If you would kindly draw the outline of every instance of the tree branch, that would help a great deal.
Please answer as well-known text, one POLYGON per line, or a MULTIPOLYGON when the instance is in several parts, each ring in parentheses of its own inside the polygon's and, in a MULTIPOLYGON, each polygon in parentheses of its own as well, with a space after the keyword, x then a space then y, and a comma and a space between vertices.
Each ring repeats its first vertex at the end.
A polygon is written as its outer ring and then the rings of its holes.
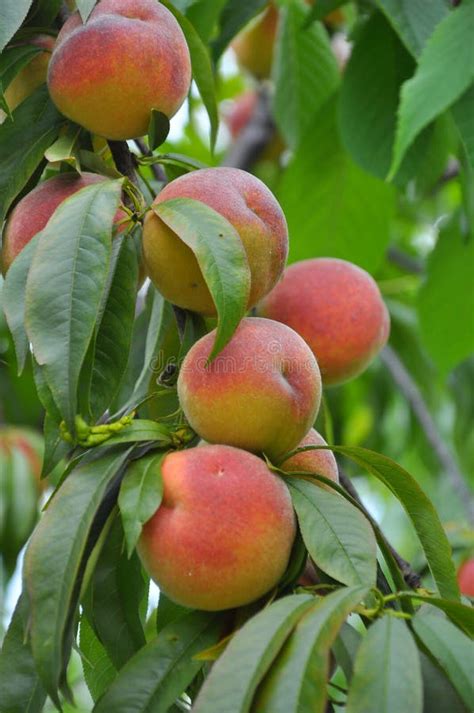
MULTIPOLYGON (((408 586, 413 589, 418 589, 421 585, 421 576, 413 570, 410 565, 395 549, 389 542, 382 533, 383 540, 397 563, 405 581, 408 586)), ((339 466, 340 483, 358 504, 371 524, 377 525, 374 519, 363 503, 351 480, 343 470, 339 466)))
POLYGON ((108 143, 117 169, 133 183, 138 186, 138 179, 136 169, 137 164, 134 156, 130 150, 126 141, 117 141, 109 140, 108 143))
POLYGON ((415 274, 421 274, 423 271, 423 267, 421 261, 406 253, 396 246, 390 246, 387 250, 387 256, 388 260, 400 268, 407 272, 415 274))
POLYGON ((382 351, 380 356, 382 361, 390 373, 394 381, 409 404, 425 435, 427 442, 431 447, 451 484, 454 490, 466 505, 470 517, 474 519, 474 503, 472 495, 460 470, 436 425, 432 417, 418 386, 395 351, 390 346, 386 346, 382 351))
POLYGON ((230 167, 238 168, 249 171, 256 161, 260 156, 274 136, 276 129, 270 109, 270 98, 268 90, 264 85, 259 91, 258 102, 250 120, 240 133, 235 142, 228 153, 224 158, 222 165, 230 167))

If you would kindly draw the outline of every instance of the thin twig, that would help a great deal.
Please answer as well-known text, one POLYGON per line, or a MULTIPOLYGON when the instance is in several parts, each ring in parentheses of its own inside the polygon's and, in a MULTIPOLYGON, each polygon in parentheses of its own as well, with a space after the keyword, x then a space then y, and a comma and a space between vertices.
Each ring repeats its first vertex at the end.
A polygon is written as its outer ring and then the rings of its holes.
MULTIPOLYGON (((405 581, 410 588, 416 589, 421 586, 421 576, 413 570, 410 565, 395 549, 382 534, 385 544, 391 553, 398 565, 405 581)), ((356 489, 351 480, 343 470, 339 467, 340 483, 358 504, 371 524, 376 524, 374 519, 363 503, 356 489)))
POLYGON ((400 268, 407 272, 415 274, 421 274, 423 271, 423 267, 421 261, 414 257, 406 253, 397 247, 391 245, 387 250, 387 256, 388 260, 400 268))
POLYGON ((411 407, 413 412, 419 423, 428 443, 431 447, 451 484, 453 489, 467 508, 470 518, 474 520, 474 499, 458 466, 443 437, 439 432, 418 386, 392 347, 386 346, 381 353, 381 359, 390 373, 392 378, 411 407))
MULTIPOLYGON (((167 181, 166 175, 163 167, 158 164, 151 164, 150 167, 154 177, 156 180, 162 183, 166 183, 167 181)), ((153 156, 152 152, 147 146, 143 140, 139 138, 133 140, 143 156, 153 156)))
POLYGON ((125 176, 129 178, 132 183, 138 186, 138 179, 136 171, 136 161, 134 156, 130 150, 126 141, 117 141, 109 140, 108 143, 117 169, 125 176))
POLYGON ((267 89, 264 85, 259 91, 258 100, 256 107, 251 118, 240 134, 228 153, 222 161, 222 165, 246 170, 250 170, 274 136, 275 132, 275 126, 270 109, 270 97, 267 89))

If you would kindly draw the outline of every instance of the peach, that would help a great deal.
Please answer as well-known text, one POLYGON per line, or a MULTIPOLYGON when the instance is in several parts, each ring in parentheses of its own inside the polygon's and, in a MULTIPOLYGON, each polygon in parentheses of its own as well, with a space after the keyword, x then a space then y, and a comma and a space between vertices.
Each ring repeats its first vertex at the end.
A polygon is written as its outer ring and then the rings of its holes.
MULTIPOLYGON (((272 289, 280 277, 285 266, 288 249, 288 235, 285 217, 277 201, 265 184, 251 174, 239 169, 221 167, 198 170, 184 175, 168 184, 155 199, 155 204, 174 198, 184 197, 201 201, 219 213, 231 223, 238 233, 246 250, 251 274, 251 288, 248 307, 253 306, 272 289)), ((164 297, 178 306, 211 316, 216 314, 215 305, 195 257, 191 250, 153 211, 149 211, 145 219, 143 235, 143 249, 145 262, 149 276, 164 297)))
POLYGON ((191 79, 191 66, 189 52, 182 30, 173 15, 162 5, 154 0, 102 0, 93 10, 87 22, 83 24, 78 12, 72 15, 63 26, 51 59, 48 75, 48 85, 52 99, 64 115, 94 133, 109 139, 120 140, 139 137, 147 133, 152 109, 156 109, 170 118, 177 112, 187 95, 191 79))
POLYGON ((41 85, 46 81, 47 71, 51 53, 55 43, 55 39, 51 36, 42 34, 34 37, 27 43, 38 47, 44 50, 33 57, 29 63, 16 75, 5 91, 5 98, 9 107, 12 111, 41 85))
POLYGON ((324 385, 339 384, 357 376, 366 368, 386 343, 389 335, 390 323, 388 311, 382 299, 378 286, 368 273, 354 264, 336 258, 321 258, 307 260, 291 265, 286 271, 281 281, 257 308, 259 315, 285 323, 299 333, 312 349, 319 363, 324 385))
MULTIPOLYGON (((73 172, 60 174, 41 183, 34 189, 20 200, 11 213, 6 223, 3 235, 1 261, 3 274, 5 275, 13 261, 29 241, 44 228, 58 206, 67 198, 79 190, 87 186, 106 180, 106 177, 97 174, 84 172, 81 176, 73 172)), ((115 221, 119 221, 126 217, 126 213, 119 209, 116 214, 115 221)))
MULTIPOLYGON (((309 450, 311 451, 302 452, 291 457, 280 464, 279 467, 286 472, 306 472, 321 475, 337 483, 339 480, 338 467, 333 452, 329 450, 309 450)), ((326 442, 322 437, 315 429, 311 429, 298 445, 297 448, 308 446, 327 446, 326 442)), ((320 482, 321 487, 329 489, 331 488, 320 482)))
POLYGON ((470 597, 474 597, 474 557, 465 561, 459 568, 457 577, 459 586, 461 593, 465 595, 470 597))
POLYGON ((240 66, 259 79, 265 79, 270 76, 273 60, 273 54, 278 22, 278 9, 271 3, 266 10, 262 13, 242 32, 233 40, 232 45, 240 66))
MULTIPOLYGON (((274 50, 278 25, 278 10, 272 2, 268 7, 249 24, 233 41, 231 45, 236 55, 239 65, 258 79, 265 79, 269 77, 272 69, 274 50)), ((343 16, 340 10, 336 10, 325 16, 325 23, 330 26, 339 25, 343 20, 343 16)), ((314 0, 305 0, 306 4, 313 5, 314 0)))
POLYGON ((178 396, 185 415, 193 429, 207 442, 228 444, 258 453, 263 452, 271 458, 277 458, 296 447, 313 423, 318 411, 321 395, 321 381, 317 362, 307 345, 294 331, 279 323, 259 318, 246 318, 241 322, 232 339, 212 363, 206 364, 214 342, 215 333, 211 332, 195 343, 184 359, 178 379, 178 396))
POLYGON ((295 535, 295 518, 289 493, 284 483, 268 469, 265 463, 254 455, 226 445, 208 445, 167 454, 162 464, 164 491, 162 504, 151 519, 144 526, 137 550, 146 569, 158 585, 171 599, 184 606, 213 611, 241 606, 259 598, 276 585, 286 569, 295 535))
POLYGON ((31 429, 16 427, 8 427, 0 429, 0 455, 10 456, 14 450, 20 451, 27 461, 32 475, 33 475, 37 486, 41 489, 44 484, 41 480, 43 445, 41 437, 31 429))

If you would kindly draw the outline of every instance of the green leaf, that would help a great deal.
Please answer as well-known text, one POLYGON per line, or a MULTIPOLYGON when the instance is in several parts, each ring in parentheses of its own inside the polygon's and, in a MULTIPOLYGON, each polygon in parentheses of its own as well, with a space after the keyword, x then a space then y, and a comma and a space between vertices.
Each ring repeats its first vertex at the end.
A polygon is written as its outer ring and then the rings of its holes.
POLYGON ((474 239, 464 239, 457 221, 453 220, 447 227, 440 232, 437 243, 428 260, 426 278, 418 293, 418 311, 420 322, 422 340, 438 367, 444 375, 457 364, 471 355, 474 350, 474 292, 472 288, 472 266, 474 262, 474 239))
POLYGON ((474 642, 447 620, 431 614, 419 614, 412 619, 414 631, 431 655, 445 672, 448 678, 459 694, 468 709, 474 709, 474 689, 472 671, 472 664, 474 660, 474 642))
POLYGON ((451 557, 451 548, 435 508, 413 477, 400 466, 388 457, 360 447, 346 447, 334 446, 332 450, 347 457, 365 469, 384 483, 400 502, 410 518, 421 542, 432 574, 439 591, 444 598, 459 601, 459 593, 454 566, 451 557))
POLYGON ((288 145, 293 149, 299 145, 302 139, 313 126, 316 113, 328 99, 339 84, 339 71, 336 59, 331 47, 327 31, 319 22, 306 29, 305 24, 309 9, 301 0, 281 9, 275 59, 273 66, 273 78, 275 85, 273 108, 276 123, 288 145))
POLYGON ((376 541, 371 525, 361 512, 342 497, 305 480, 294 478, 284 478, 289 486, 303 539, 310 555, 318 567, 335 580, 347 585, 360 585, 375 586, 376 576, 376 541))
POLYGON ((9 41, 20 27, 26 17, 31 4, 33 0, 3 0, 0 9, 0 53, 9 41))
POLYGON ((194 0, 191 4, 187 3, 186 15, 189 19, 201 38, 207 45, 216 28, 218 19, 227 0, 194 0))
POLYGON ((58 424, 47 411, 45 417, 43 431, 45 444, 41 477, 46 478, 68 454, 71 449, 71 445, 64 441, 59 433, 58 424))
POLYGON ((143 713, 148 710, 157 713, 166 713, 175 700, 188 686, 202 667, 203 663, 192 659, 196 654, 214 644, 218 639, 222 623, 220 617, 213 614, 202 612, 193 612, 164 628, 157 637, 143 648, 126 664, 110 687, 95 705, 94 713, 143 713))
POLYGON ((19 375, 23 370, 29 350, 29 343, 25 328, 26 287, 29 270, 39 241, 40 234, 36 234, 27 244, 11 265, 5 278, 2 295, 3 307, 8 325, 14 342, 19 375))
POLYGON ((382 181, 366 173, 356 165, 341 145, 336 120, 336 101, 331 99, 318 113, 311 128, 284 173, 276 192, 288 221, 290 236, 290 261, 294 261, 328 255, 352 261, 369 271, 375 271, 384 258, 390 235, 390 224, 394 209, 393 188, 382 181))
POLYGON ((138 279, 138 269, 137 252, 133 241, 130 237, 115 236, 113 250, 116 255, 114 262, 113 274, 104 310, 96 331, 90 387, 90 405, 93 422, 103 414, 115 397, 126 370, 130 352, 135 313, 135 307, 138 279))
POLYGON ((43 710, 46 697, 46 693, 39 679, 31 652, 31 647, 26 641, 26 634, 30 612, 26 595, 22 593, 18 601, 7 632, 3 641, 3 645, 0 655, 0 705, 3 713, 38 713, 43 710))
POLYGON ((452 114, 466 152, 470 166, 474 171, 474 124, 472 117, 474 110, 474 84, 469 88, 465 93, 452 107, 452 114))
POLYGON ((193 713, 247 713, 257 687, 281 649, 287 637, 303 614, 310 609, 314 602, 311 596, 301 594, 285 597, 273 603, 248 621, 244 625, 232 639, 224 652, 214 665, 193 706, 193 713))
POLYGON ((361 587, 343 588, 320 599, 310 611, 306 613, 296 626, 258 690, 252 709, 256 713, 288 713, 288 711, 310 711, 314 713, 324 713, 327 700, 326 683, 328 674, 330 649, 345 619, 367 594, 369 588, 361 587))
POLYGON ((342 627, 333 645, 332 649, 338 664, 343 671, 349 684, 352 678, 355 658, 362 639, 361 635, 357 630, 346 622, 342 627))
POLYGON ((116 516, 107 535, 97 560, 83 604, 84 610, 98 637, 115 667, 119 670, 145 643, 145 636, 140 617, 140 606, 149 591, 143 574, 140 562, 136 554, 130 559, 126 557, 124 535, 120 518, 116 516))
POLYGON ((378 4, 390 22, 409 52, 415 57, 420 55, 427 41, 440 21, 448 14, 448 8, 445 0, 409 0, 378 0, 378 4))
POLYGON ((408 713, 422 713, 422 683, 419 656, 415 643, 405 622, 387 615, 370 627, 359 648, 355 663, 354 673, 349 690, 346 709, 347 713, 408 713))
POLYGON ((0 56, 0 84, 3 90, 6 90, 11 82, 20 71, 30 63, 34 56, 41 52, 42 48, 32 45, 23 45, 10 47, 4 50, 0 56))
POLYGON ((29 272, 26 291, 26 328, 38 363, 44 368, 45 376, 57 405, 70 431, 74 433, 74 419, 77 408, 77 390, 80 372, 94 329, 106 283, 111 252, 113 220, 120 200, 121 184, 121 180, 101 182, 84 188, 65 200, 57 209, 42 232, 29 272))
POLYGON ((381 13, 374 13, 364 26, 359 34, 344 74, 339 105, 339 120, 342 142, 356 162, 364 169, 381 178, 385 177, 390 167, 396 126, 396 112, 401 84, 413 73, 414 63, 394 32, 381 13))
POLYGON ((423 652, 419 652, 421 662, 423 682, 423 713, 465 713, 472 713, 463 704, 448 680, 439 669, 423 652))
POLYGON ((212 361, 230 340, 247 309, 250 287, 250 272, 246 253, 239 235, 235 229, 225 218, 205 204, 189 198, 176 198, 153 205, 153 209, 158 216, 193 251, 216 306, 218 317, 218 322, 215 342, 208 360, 212 361))
POLYGON ((421 594, 411 591, 397 593, 399 598, 410 598, 434 606, 442 611, 455 623, 457 627, 464 631, 469 637, 474 637, 474 610, 471 606, 467 606, 457 602, 421 594))
POLYGON ((219 33, 216 39, 212 43, 212 48, 213 58, 216 63, 219 58, 235 35, 254 17, 267 6, 267 0, 228 0, 222 11, 219 22, 219 33))
POLYGON ((164 592, 160 590, 158 605, 156 612, 156 630, 158 633, 163 629, 169 625, 176 622, 177 620, 190 613, 192 610, 176 603, 172 600, 168 598, 164 592))
POLYGON ((76 6, 81 16, 83 23, 85 23, 93 9, 97 1, 98 0, 76 0, 76 6))
POLYGON ((178 21, 185 36, 190 53, 192 66, 193 77, 196 84, 209 117, 210 125, 210 135, 211 151, 214 151, 219 125, 219 118, 216 94, 216 87, 213 67, 209 53, 207 48, 191 22, 174 7, 168 0, 164 0, 163 4, 171 11, 178 21))
POLYGON ((47 88, 44 84, 27 98, 13 113, 13 119, 7 118, 0 128, 0 223, 2 222, 10 206, 42 160, 45 151, 57 137, 60 127, 65 121, 51 102, 47 88))
POLYGON ((165 142, 170 130, 170 120, 165 114, 155 109, 151 109, 151 114, 148 131, 148 136, 149 146, 152 151, 163 144, 165 142))
POLYGON ((398 124, 391 168, 388 178, 393 178, 407 150, 421 130, 440 114, 452 105, 468 88, 474 78, 474 44, 472 40, 474 33, 474 0, 465 0, 462 4, 454 10, 438 25, 423 49, 415 76, 403 85, 398 115, 398 124))
POLYGON ((82 654, 82 661, 84 676, 87 685, 93 699, 95 701, 105 692, 117 675, 117 672, 104 647, 99 640, 85 614, 82 614, 80 625, 80 650, 82 654))
POLYGON ((91 545, 88 541, 93 521, 108 486, 116 477, 129 453, 120 452, 106 455, 99 459, 79 466, 68 477, 57 492, 35 530, 26 551, 23 576, 31 605, 32 614, 30 624, 31 644, 37 670, 43 684, 53 701, 58 702, 57 690, 63 666, 64 642, 71 624, 71 613, 77 604, 78 582, 83 566, 83 558, 90 554, 91 545))
POLYGON ((317 0, 313 5, 308 15, 307 24, 309 24, 317 20, 322 20, 330 13, 347 3, 348 0, 317 0))
POLYGON ((77 155, 77 142, 82 129, 75 124, 68 124, 66 131, 62 132, 58 139, 51 145, 45 153, 45 158, 50 162, 63 162, 68 164, 78 172, 80 171, 80 164, 77 155))
POLYGON ((159 455, 153 454, 131 462, 122 482, 118 499, 126 540, 128 555, 131 556, 140 536, 144 524, 152 517, 159 507, 162 499, 163 491, 163 485, 161 471, 161 466, 165 454, 160 453, 159 455))

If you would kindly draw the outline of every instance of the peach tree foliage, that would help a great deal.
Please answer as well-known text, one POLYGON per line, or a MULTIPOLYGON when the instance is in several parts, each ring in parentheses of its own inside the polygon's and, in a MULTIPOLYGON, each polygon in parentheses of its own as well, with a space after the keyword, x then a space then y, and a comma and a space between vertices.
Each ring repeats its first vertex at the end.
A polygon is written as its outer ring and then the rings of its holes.
MULTIPOLYGON (((0 220, 8 218, 17 203, 42 180, 62 172, 93 171, 109 179, 83 188, 58 206, 44 229, 32 238, 12 264, 2 285, 0 328, 6 365, 17 364, 22 376, 9 375, 13 396, 4 397, 6 418, 35 390, 30 420, 42 418, 44 426, 43 476, 49 484, 51 497, 28 541, 23 566, 23 589, 4 638, 0 661, 0 713, 36 712, 50 706, 71 710, 71 654, 78 649, 94 711, 128 713, 192 710, 201 713, 345 711, 349 713, 463 712, 473 709, 472 671, 474 615, 468 599, 460 597, 451 542, 439 507, 447 490, 430 480, 432 470, 447 478, 447 460, 408 409, 404 424, 392 416, 407 378, 392 383, 380 364, 350 384, 326 392, 318 426, 350 475, 365 472, 374 493, 385 489, 410 520, 415 565, 423 579, 411 578, 380 528, 353 491, 321 475, 273 469, 286 481, 297 517, 298 532, 286 572, 273 590, 257 602, 232 610, 207 612, 183 608, 162 594, 156 607, 148 607, 149 579, 135 551, 142 529, 162 502, 161 466, 167 453, 196 446, 197 436, 183 419, 176 394, 177 369, 196 341, 217 326, 210 361, 229 343, 247 309, 250 286, 249 266, 235 227, 211 207, 187 197, 162 201, 153 210, 194 253, 217 309, 216 326, 197 314, 171 306, 149 282, 139 293, 142 226, 145 213, 166 182, 200 168, 227 162, 218 143, 219 101, 237 93, 220 77, 223 54, 235 36, 267 5, 261 0, 167 0, 162 3, 177 18, 189 48, 195 85, 190 101, 191 118, 180 140, 168 139, 169 119, 161 111, 151 110, 147 142, 105 142, 60 114, 42 83, 14 108, 9 106, 7 89, 42 50, 31 39, 40 32, 55 37, 68 12, 59 0, 3 0, 0 14, 0 105, 6 116, 0 127, 0 220), (360 439, 355 416, 361 397, 371 401, 378 417, 360 439), (196 114, 203 108, 211 128, 207 143, 196 126, 196 114), (309 583, 301 579, 308 555, 318 576, 309 583), (403 460, 415 440, 423 458, 403 460), (125 228, 113 224, 120 206, 125 228), (387 428, 397 432, 392 441, 383 436, 387 428)), ((408 366, 412 378, 433 408, 447 403, 446 378, 455 397, 456 425, 449 440, 473 458, 472 434, 463 425, 473 411, 463 392, 473 346, 472 313, 474 122, 474 0, 386 0, 345 3, 340 0, 279 0, 269 110, 289 153, 276 166, 254 159, 252 168, 270 184, 286 215, 290 234, 290 262, 328 255, 357 263, 384 284, 393 327, 390 345, 408 366), (341 10, 352 41, 352 54, 342 75, 330 44, 335 28, 323 21, 333 10, 341 10), (411 237, 421 224, 419 213, 431 224, 442 215, 435 247, 417 254, 411 237)), ((16 486, 25 473, 25 455, 0 449, 1 535, 8 544, 8 575, 38 516, 29 489, 22 500, 16 486)), ((83 22, 94 9, 94 0, 75 0, 83 22)), ((459 502, 457 516, 465 519, 468 502, 459 502)))

